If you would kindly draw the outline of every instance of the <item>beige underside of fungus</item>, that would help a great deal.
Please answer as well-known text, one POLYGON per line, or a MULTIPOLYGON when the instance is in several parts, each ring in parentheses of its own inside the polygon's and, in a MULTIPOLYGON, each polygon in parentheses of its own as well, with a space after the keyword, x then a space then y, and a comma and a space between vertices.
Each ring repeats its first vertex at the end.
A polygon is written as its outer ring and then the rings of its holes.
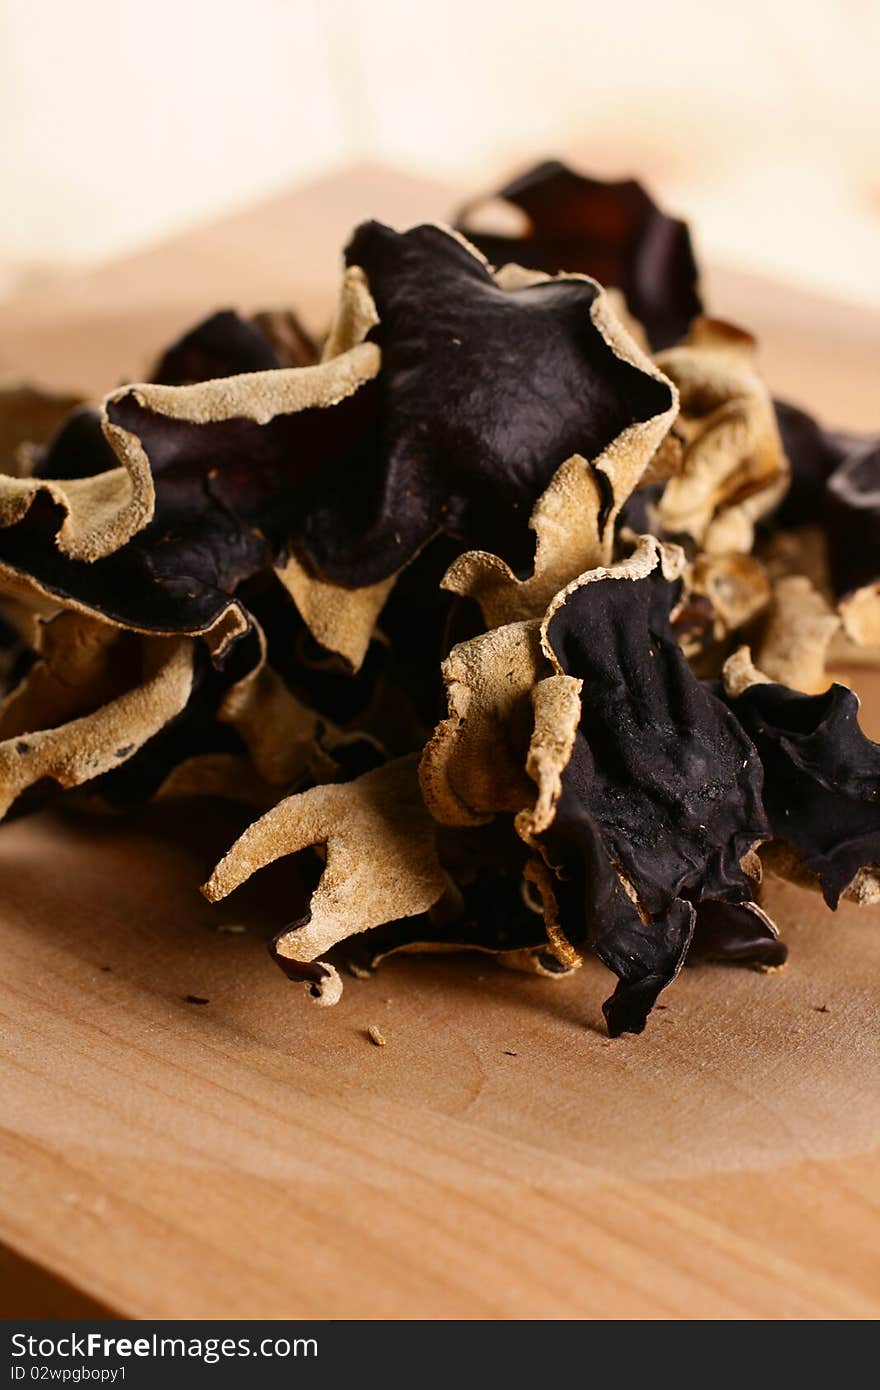
POLYGON ((682 469, 667 482, 657 509, 662 526, 670 534, 689 534, 709 553, 749 552, 754 540, 754 522, 774 507, 787 487, 788 470, 770 393, 755 365, 755 344, 751 336, 720 320, 696 319, 686 342, 656 355, 655 361, 679 389, 681 406, 674 428, 684 447, 682 469))
MULTIPOLYGON (((308 920, 281 936, 276 943, 277 954, 291 961, 311 963, 339 942, 370 928, 427 911, 443 894, 447 883, 435 850, 435 828, 420 796, 415 755, 395 760, 351 782, 318 786, 284 800, 245 830, 216 868, 202 891, 211 902, 224 898, 259 869, 281 857, 312 846, 325 846, 325 867, 311 900, 308 920)), ((324 964, 325 978, 319 993, 321 1003, 334 1003, 343 988, 334 967, 324 964)))
POLYGON ((817 693, 827 688, 830 679, 825 669, 831 641, 840 626, 840 617, 805 576, 792 576, 778 579, 773 585, 770 605, 757 651, 757 665, 771 680, 806 693, 817 693))
POLYGON ((500 811, 517 811, 527 804, 532 791, 524 768, 532 722, 531 693, 537 681, 550 671, 540 648, 539 623, 523 622, 502 626, 456 646, 442 666, 450 715, 438 725, 422 754, 419 776, 425 803, 435 820, 448 825, 477 825, 489 821, 500 811))
POLYGON ((126 671, 130 657, 120 646, 125 639, 116 630, 75 613, 61 613, 44 624, 40 640, 42 657, 0 709, 0 816, 25 789, 48 777, 66 788, 79 786, 122 764, 187 706, 193 679, 193 642, 188 638, 138 638, 140 675, 129 688, 118 690, 124 675, 117 669, 124 655, 126 671))

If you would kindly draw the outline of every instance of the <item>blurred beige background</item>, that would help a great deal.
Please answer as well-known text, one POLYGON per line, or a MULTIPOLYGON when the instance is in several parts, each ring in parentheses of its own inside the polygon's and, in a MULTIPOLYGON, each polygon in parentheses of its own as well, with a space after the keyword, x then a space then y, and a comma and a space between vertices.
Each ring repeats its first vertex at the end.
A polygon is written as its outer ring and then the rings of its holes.
POLYGON ((402 0, 0 0, 0 138, 3 148, 5 214, 0 225, 0 291, 20 288, 51 270, 122 254, 298 181, 363 159, 382 160, 477 190, 538 155, 560 154, 597 173, 641 175, 667 206, 691 218, 702 254, 857 302, 880 305, 880 84, 880 2, 874 0, 740 0, 736 6, 631 0, 625 6, 581 0, 446 0, 439 6, 402 0))

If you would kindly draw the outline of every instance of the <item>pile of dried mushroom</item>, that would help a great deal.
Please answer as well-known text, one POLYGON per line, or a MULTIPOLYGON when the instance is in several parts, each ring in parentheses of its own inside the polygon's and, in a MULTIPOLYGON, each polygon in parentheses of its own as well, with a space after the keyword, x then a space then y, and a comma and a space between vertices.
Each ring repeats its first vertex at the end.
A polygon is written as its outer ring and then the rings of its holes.
POLYGON ((0 809, 39 805, 54 785, 121 807, 155 797, 230 796, 253 807, 254 821, 222 858, 202 891, 217 901, 279 856, 317 850, 316 888, 272 944, 276 961, 321 1003, 334 1003, 342 984, 325 953, 360 932, 372 961, 394 950, 476 948, 543 975, 567 975, 591 949, 619 979, 604 1008, 611 1034, 638 1030, 686 957, 776 966, 786 951, 759 900, 762 871, 819 887, 827 902, 880 899, 880 749, 859 731, 856 696, 825 675, 828 650, 867 662, 880 646, 880 440, 828 433, 804 412, 771 400, 747 332, 702 315, 689 235, 634 183, 602 184, 550 163, 497 194, 522 221, 518 236, 481 235, 487 209, 477 202, 461 212, 458 231, 427 224, 401 234, 375 222, 354 231, 333 326, 319 348, 290 313, 215 314, 166 352, 147 383, 123 387, 93 407, 10 386, 3 395, 0 519, 0 809))

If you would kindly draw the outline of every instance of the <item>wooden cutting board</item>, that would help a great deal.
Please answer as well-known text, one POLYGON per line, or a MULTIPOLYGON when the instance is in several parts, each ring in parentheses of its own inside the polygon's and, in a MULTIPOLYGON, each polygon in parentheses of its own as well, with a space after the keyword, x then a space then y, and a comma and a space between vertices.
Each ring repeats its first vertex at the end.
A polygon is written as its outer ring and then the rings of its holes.
MULTIPOLYGON (((597 963, 559 984, 517 976, 478 958, 397 959, 368 981, 350 978, 337 1008, 318 1010, 268 962, 263 939, 286 917, 283 862, 219 908, 201 901, 196 886, 238 830, 234 811, 162 807, 122 820, 76 820, 45 812, 0 828, 2 1111, 0 1115, 0 1278, 4 1313, 130 1316, 432 1318, 873 1318, 880 1314, 880 912, 846 906, 830 915, 815 895, 778 883, 769 902, 791 946, 790 966, 774 975, 706 966, 684 971, 641 1037, 606 1038, 599 1009, 610 979, 597 963), (367 1039, 372 1023, 388 1038, 383 1049, 367 1039)), ((346 228, 366 214, 401 223, 444 215, 450 191, 383 170, 359 168, 122 262, 58 281, 0 307, 0 362, 7 371, 96 392, 138 372, 166 338, 214 306, 299 303, 315 326, 326 317, 346 228)), ((880 326, 875 317, 735 273, 710 275, 711 307, 761 332, 771 384, 843 426, 876 427, 880 326)), ((861 672, 865 727, 880 738, 880 679, 861 672)))

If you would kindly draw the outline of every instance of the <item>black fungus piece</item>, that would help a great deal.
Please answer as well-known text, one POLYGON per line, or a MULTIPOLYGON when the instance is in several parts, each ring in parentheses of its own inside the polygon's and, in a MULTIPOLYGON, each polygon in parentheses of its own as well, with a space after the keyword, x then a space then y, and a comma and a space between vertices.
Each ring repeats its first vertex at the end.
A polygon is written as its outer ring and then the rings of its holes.
POLYGON ((491 550, 521 572, 529 571, 534 555, 534 535, 527 526, 533 506, 559 465, 576 452, 592 460, 629 426, 666 411, 671 403, 670 387, 614 353, 589 314, 599 290, 587 281, 570 279, 513 290, 501 289, 480 258, 441 227, 421 226, 402 234, 374 221, 358 228, 347 250, 348 263, 364 269, 380 318, 371 335, 382 348, 378 448, 349 473, 343 489, 326 487, 324 500, 306 516, 293 538, 318 574, 346 586, 372 584, 402 569, 437 532, 445 532, 469 547, 491 550))
MULTIPOLYGON (((23 520, 0 530, 0 562, 35 579, 46 590, 63 601, 143 631, 197 633, 214 624, 233 603, 236 587, 281 557, 311 490, 340 484, 339 475, 326 482, 331 459, 344 473, 359 455, 373 418, 369 385, 329 409, 314 408, 277 416, 263 425, 243 418, 198 424, 152 413, 131 392, 109 404, 109 421, 138 435, 149 457, 157 498, 152 521, 117 552, 91 563, 69 559, 54 543, 63 515, 46 493, 37 496, 23 520)), ((81 428, 94 448, 95 467, 80 456, 77 477, 105 470, 108 445, 90 417, 83 417, 81 428)), ((42 476, 57 477, 53 445, 41 462, 42 476)), ((67 457, 70 442, 63 429, 57 441, 67 457)))
POLYGON ((791 486, 772 520, 780 527, 823 526, 827 539, 832 583, 838 597, 876 580, 880 574, 880 436, 861 436, 824 430, 809 414, 792 405, 776 401, 775 408, 784 448, 791 465, 791 486))
POLYGON ((546 857, 559 874, 560 925, 574 946, 586 941, 620 978, 618 989, 605 1006, 610 1032, 640 1031, 657 994, 678 972, 694 930, 695 907, 707 899, 746 903, 752 894, 740 860, 769 831, 761 802, 762 767, 750 740, 722 701, 693 675, 672 634, 668 617, 681 589, 656 567, 641 578, 604 578, 576 587, 548 622, 547 638, 563 671, 583 680, 582 714, 572 756, 564 772, 555 818, 542 838, 546 857))
POLYGON ((659 522, 653 511, 662 496, 665 484, 649 484, 636 488, 625 501, 618 514, 616 528, 618 533, 628 529, 637 534, 663 534, 659 529, 659 522))
POLYGON ((670 630, 669 615, 680 589, 656 567, 642 579, 599 579, 573 590, 548 624, 548 638, 564 672, 584 680, 580 736, 585 746, 584 757, 567 770, 566 783, 599 821, 614 858, 637 889, 640 903, 653 913, 680 895, 748 897, 740 858, 767 829, 761 808, 761 770, 754 747, 719 698, 694 677, 670 630))
POLYGON ((91 476, 119 467, 119 460, 104 435, 99 411, 91 406, 81 406, 74 409, 49 443, 34 451, 33 475, 37 477, 67 480, 91 476))
POLYGON ((694 964, 704 961, 769 968, 778 967, 785 963, 788 953, 785 943, 780 940, 773 924, 763 911, 754 903, 733 903, 710 899, 697 905, 694 935, 687 955, 687 964, 694 964))
POLYGON ((184 385, 251 372, 273 369, 280 366, 277 352, 266 333, 255 323, 228 309, 216 312, 185 333, 182 337, 164 352, 150 375, 150 380, 158 384, 184 385))
MULTIPOLYGON (((441 718, 445 705, 445 694, 440 666, 454 643, 474 633, 461 625, 466 622, 469 603, 442 589, 441 580, 460 549, 450 538, 438 536, 428 545, 401 574, 380 616, 379 629, 386 641, 395 682, 406 691, 427 730, 441 718)), ((483 629, 477 613, 478 631, 483 629)))
POLYGON ((703 310, 697 287, 698 273, 687 224, 663 213, 640 184, 633 180, 606 182, 578 174, 558 161, 547 161, 519 176, 493 196, 517 206, 527 217, 529 225, 523 236, 487 235, 471 229, 469 218, 473 205, 460 214, 460 228, 496 267, 510 261, 551 273, 580 271, 622 291, 634 316, 642 322, 655 351, 669 346, 683 338, 692 319, 703 310))
POLYGON ((603 830, 584 797, 593 775, 592 760, 587 741, 579 735, 563 780, 563 787, 552 826, 541 836, 544 853, 559 877, 555 887, 560 926, 573 946, 590 948, 619 979, 615 991, 602 1006, 610 1034, 640 1033, 661 991, 674 980, 684 961, 693 931, 695 914, 691 903, 677 898, 653 916, 642 910, 626 891, 615 868, 603 830))
POLYGON ((33 577, 46 592, 66 603, 140 631, 164 633, 197 633, 213 625, 232 604, 235 587, 252 572, 271 563, 271 548, 265 538, 222 513, 213 516, 202 488, 185 486, 165 489, 159 517, 117 552, 91 563, 69 559, 53 543, 61 520, 60 510, 43 495, 36 497, 24 520, 0 532, 0 560, 14 570, 33 577))
POLYGON ((528 907, 523 897, 519 871, 506 875, 482 869, 473 880, 461 888, 461 911, 453 920, 439 924, 423 914, 372 929, 360 939, 360 952, 366 965, 374 967, 387 957, 402 952, 473 950, 494 955, 524 951, 536 954, 540 969, 551 974, 565 974, 567 968, 552 952, 547 936, 543 915, 528 907))
POLYGON ((149 377, 150 382, 168 385, 185 385, 242 374, 286 367, 311 365, 318 360, 317 346, 291 310, 262 312, 248 320, 233 310, 219 310, 196 325, 163 353, 149 377))
POLYGON ((821 513, 827 480, 840 462, 839 453, 813 417, 791 403, 775 400, 774 407, 784 451, 791 465, 789 489, 775 514, 775 519, 783 526, 796 527, 815 522, 821 513))
POLYGON ((271 343, 276 355, 278 365, 282 367, 296 367, 314 365, 319 361, 321 355, 319 345, 292 309, 259 311, 253 318, 253 324, 262 331, 271 343))
POLYGON ((858 699, 852 691, 836 683, 819 695, 807 695, 775 683, 755 684, 728 703, 757 749, 764 767, 764 801, 774 837, 794 849, 801 865, 817 877, 827 904, 833 909, 860 869, 880 865, 880 746, 867 738, 858 724, 858 699))

